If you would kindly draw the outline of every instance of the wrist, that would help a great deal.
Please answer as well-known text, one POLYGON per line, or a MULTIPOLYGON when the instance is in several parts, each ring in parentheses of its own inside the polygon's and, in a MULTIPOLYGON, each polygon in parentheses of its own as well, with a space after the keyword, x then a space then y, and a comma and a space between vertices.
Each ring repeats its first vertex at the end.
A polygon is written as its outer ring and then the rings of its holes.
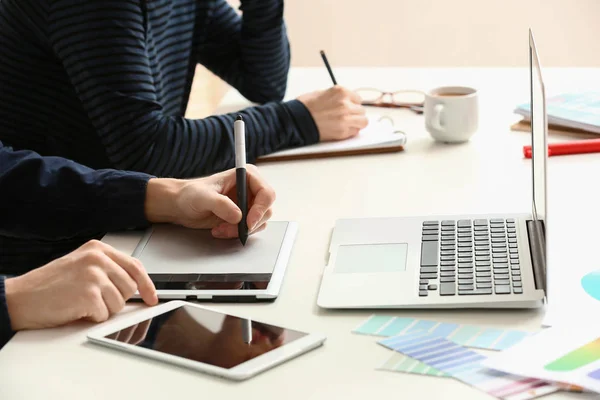
POLYGON ((4 286, 6 305, 10 322, 11 328, 14 332, 28 328, 26 322, 23 317, 24 317, 23 309, 20 298, 19 281, 19 277, 14 278, 9 278, 4 281, 4 286))
POLYGON ((177 199, 184 182, 178 179, 160 178, 153 178, 148 181, 145 203, 145 212, 147 220, 152 223, 171 223, 175 221, 178 215, 177 208, 177 199))

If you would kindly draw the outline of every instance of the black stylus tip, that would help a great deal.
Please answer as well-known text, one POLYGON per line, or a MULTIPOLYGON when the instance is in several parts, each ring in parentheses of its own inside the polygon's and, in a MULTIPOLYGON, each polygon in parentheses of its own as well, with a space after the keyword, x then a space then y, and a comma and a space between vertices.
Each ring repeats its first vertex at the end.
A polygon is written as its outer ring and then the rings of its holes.
POLYGON ((242 236, 241 235, 240 240, 243 246, 245 246, 246 243, 248 238, 247 236, 242 236))
POLYGON ((238 114, 236 118, 236 120, 243 121, 243 118, 241 114, 238 114))

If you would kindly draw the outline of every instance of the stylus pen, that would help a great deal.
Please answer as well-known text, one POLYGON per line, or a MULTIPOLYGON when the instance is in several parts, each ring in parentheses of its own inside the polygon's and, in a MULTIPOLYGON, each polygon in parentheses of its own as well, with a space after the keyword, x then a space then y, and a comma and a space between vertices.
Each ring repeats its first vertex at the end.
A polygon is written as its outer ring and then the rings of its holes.
POLYGON ((324 51, 322 50, 321 49, 320 53, 324 63, 327 69, 332 80, 334 85, 337 85, 337 82, 334 75, 327 58, 324 51))
POLYGON ((241 115, 238 115, 234 123, 235 148, 236 170, 236 184, 238 204, 242 213, 242 218, 238 225, 238 234, 241 242, 244 247, 248 238, 247 213, 247 188, 246 165, 245 129, 245 124, 241 115))
POLYGON ((250 319, 241 319, 242 327, 242 334, 244 343, 250 344, 252 341, 252 323, 250 319))
MULTIPOLYGON (((578 140, 559 143, 548 143, 548 156, 569 155, 573 154, 596 153, 600 152, 600 139, 587 139, 583 140, 578 140)), ((531 158, 532 148, 531 146, 524 146, 523 150, 525 158, 531 158)))

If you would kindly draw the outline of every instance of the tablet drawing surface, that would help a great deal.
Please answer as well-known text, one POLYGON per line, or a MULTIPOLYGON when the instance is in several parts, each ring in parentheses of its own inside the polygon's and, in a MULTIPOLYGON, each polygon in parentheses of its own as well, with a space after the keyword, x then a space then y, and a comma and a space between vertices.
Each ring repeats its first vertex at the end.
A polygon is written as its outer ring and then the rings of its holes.
POLYGON ((149 273, 190 274, 253 274, 272 274, 279 256, 289 223, 285 221, 275 221, 268 224, 266 229, 250 236, 244 247, 237 238, 226 240, 213 238, 209 230, 196 230, 168 224, 154 225, 151 230, 139 244, 133 255, 139 259, 149 273))

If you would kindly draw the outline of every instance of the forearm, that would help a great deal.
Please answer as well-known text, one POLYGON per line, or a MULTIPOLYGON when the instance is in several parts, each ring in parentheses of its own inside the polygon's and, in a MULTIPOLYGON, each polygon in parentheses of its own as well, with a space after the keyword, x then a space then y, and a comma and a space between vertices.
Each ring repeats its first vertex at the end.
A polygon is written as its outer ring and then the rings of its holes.
POLYGON ((150 175, 110 170, 96 171, 63 158, 53 157, 43 157, 31 151, 15 151, 5 148, 0 148, 0 225, 0 235, 17 238, 57 240, 82 236, 89 236, 101 232, 145 226, 147 222, 144 213, 146 185, 150 175))
POLYGON ((250 101, 262 104, 271 101, 281 101, 285 95, 290 64, 290 49, 283 17, 283 0, 246 0, 241 3, 241 19, 225 1, 221 0, 215 5, 213 14, 209 22, 206 36, 200 37, 200 45, 199 61, 235 88, 250 101))
POLYGON ((235 166, 233 127, 235 117, 240 113, 246 122, 246 145, 248 162, 253 163, 259 157, 282 149, 311 144, 318 142, 318 132, 308 110, 298 100, 284 103, 274 103, 248 108, 237 113, 219 115, 197 120, 191 120, 180 117, 157 117, 158 122, 153 124, 155 131, 147 132, 140 129, 123 133, 113 150, 118 153, 127 149, 117 147, 131 141, 130 135, 155 138, 133 149, 126 156, 122 154, 117 157, 124 161, 114 166, 120 169, 142 171, 161 177, 187 178, 204 176, 231 168, 235 166))
POLYGON ((282 0, 244 0, 241 5, 242 15, 242 25, 240 43, 241 60, 244 67, 245 77, 242 87, 243 91, 251 101, 261 102, 280 100, 284 98, 287 86, 287 80, 290 64, 290 49, 283 17, 284 5, 282 0))

